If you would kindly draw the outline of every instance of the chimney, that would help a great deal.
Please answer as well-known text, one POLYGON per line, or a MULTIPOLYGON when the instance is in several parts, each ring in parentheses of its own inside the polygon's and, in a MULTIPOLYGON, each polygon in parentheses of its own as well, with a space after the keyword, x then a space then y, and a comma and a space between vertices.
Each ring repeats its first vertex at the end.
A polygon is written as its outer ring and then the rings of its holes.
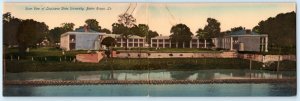
POLYGON ((89 26, 88 25, 84 25, 84 32, 89 32, 89 26))
POLYGON ((161 36, 162 36, 162 34, 158 35, 161 36))
POLYGON ((246 32, 246 34, 251 34, 251 30, 247 29, 246 32))

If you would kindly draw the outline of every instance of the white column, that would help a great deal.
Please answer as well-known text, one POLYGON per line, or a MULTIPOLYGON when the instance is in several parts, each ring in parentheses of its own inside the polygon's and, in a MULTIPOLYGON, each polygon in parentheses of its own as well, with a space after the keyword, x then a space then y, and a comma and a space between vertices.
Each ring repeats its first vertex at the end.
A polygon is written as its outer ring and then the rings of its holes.
POLYGON ((230 50, 233 50, 233 37, 230 37, 230 50))
POLYGON ((226 38, 226 48, 229 49, 230 49, 230 47, 229 38, 226 38))
POLYGON ((225 46, 228 50, 228 38, 226 38, 225 41, 226 45, 225 43, 225 46))
POLYGON ((197 48, 199 48, 199 39, 197 39, 197 48))
POLYGON ((268 52, 268 36, 266 36, 265 39, 265 52, 268 52))
POLYGON ((223 44, 223 48, 225 49, 225 39, 227 38, 223 38, 222 40, 223 44))
POLYGON ((132 47, 135 47, 135 39, 132 39, 132 47))
POLYGON ((222 48, 225 48, 225 38, 223 38, 222 41, 222 48))
POLYGON ((150 42, 151 40, 150 45, 152 48, 153 46, 153 42, 151 37, 150 42))
POLYGON ((261 37, 261 47, 260 45, 261 49, 261 52, 265 51, 264 50, 265 45, 264 38, 265 37, 261 37))
POLYGON ((123 47, 123 38, 121 38, 121 47, 123 47))
POLYGON ((176 42, 176 48, 178 48, 178 42, 176 42))
POLYGON ((126 46, 129 47, 129 42, 127 38, 126 41, 127 43, 126 46))
POLYGON ((140 47, 140 39, 138 39, 138 47, 140 47))
POLYGON ((183 48, 185 48, 185 42, 183 42, 183 48))
POLYGON ((169 38, 169 48, 171 48, 171 40, 169 38))
POLYGON ((159 45, 159 39, 157 39, 157 44, 156 46, 158 49, 159 45))
POLYGON ((190 48, 192 48, 192 40, 190 40, 190 48))
POLYGON ((206 39, 204 39, 204 48, 207 48, 206 41, 206 39))
POLYGON ((165 39, 163 39, 163 48, 165 48, 165 39))

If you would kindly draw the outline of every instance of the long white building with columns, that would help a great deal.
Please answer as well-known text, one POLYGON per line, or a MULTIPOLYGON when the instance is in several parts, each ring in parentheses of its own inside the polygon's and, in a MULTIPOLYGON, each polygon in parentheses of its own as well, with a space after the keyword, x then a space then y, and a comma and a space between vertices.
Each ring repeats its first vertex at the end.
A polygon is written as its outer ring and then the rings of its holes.
POLYGON ((199 40, 197 36, 192 36, 192 39, 187 43, 180 43, 171 41, 170 36, 158 36, 150 39, 150 45, 147 44, 145 37, 131 36, 127 39, 122 38, 120 34, 110 34, 100 33, 95 31, 83 29, 80 29, 73 32, 67 32, 61 35, 60 48, 67 51, 72 50, 96 50, 103 49, 102 41, 108 38, 113 38, 115 41, 114 47, 121 47, 136 48, 134 47, 145 48, 149 47, 156 48, 216 48, 227 49, 233 51, 253 51, 268 52, 268 34, 259 34, 254 32, 243 30, 238 31, 230 33, 225 36, 216 38, 212 38, 212 43, 210 43, 205 40, 199 40))
POLYGON ((158 37, 151 38, 150 46, 153 48, 180 48, 178 47, 187 48, 208 48, 208 44, 210 44, 205 41, 207 40, 202 41, 195 36, 192 36, 192 38, 189 43, 182 43, 180 44, 176 42, 172 42, 169 36, 156 36, 158 37))

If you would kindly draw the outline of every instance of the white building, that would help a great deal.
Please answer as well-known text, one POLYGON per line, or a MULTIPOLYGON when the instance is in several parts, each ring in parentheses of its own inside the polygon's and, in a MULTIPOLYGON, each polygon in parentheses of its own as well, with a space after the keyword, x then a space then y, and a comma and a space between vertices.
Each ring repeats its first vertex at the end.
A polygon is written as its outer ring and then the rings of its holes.
POLYGON ((62 34, 60 39, 61 41, 60 48, 67 51, 72 50, 99 50, 100 48, 100 36, 106 33, 90 32, 67 32, 63 34, 62 34))
POLYGON ((130 36, 127 40, 118 35, 119 34, 112 34, 100 33, 95 31, 83 30, 80 29, 74 32, 67 32, 61 35, 60 42, 60 48, 67 51, 72 50, 97 50, 102 49, 105 47, 101 44, 102 40, 103 40, 108 37, 114 38, 116 42, 115 47, 124 47, 126 46, 130 48, 131 47, 145 47, 145 39, 144 37, 134 36, 130 36), (127 42, 127 44, 126 45, 126 40, 127 42))
POLYGON ((260 34, 253 32, 249 30, 239 30, 241 31, 232 32, 227 35, 226 35, 223 37, 217 38, 213 38, 212 41, 216 49, 217 48, 226 49, 234 51, 255 51, 268 52, 268 35, 266 34, 260 34))
POLYGON ((192 38, 189 43, 182 43, 182 45, 178 45, 180 44, 176 42, 172 42, 169 36, 156 36, 158 37, 151 38, 151 42, 150 46, 154 48, 179 48, 177 47, 182 46, 184 48, 207 48, 207 47, 209 43, 208 44, 205 39, 205 41, 201 41, 197 38, 199 37, 193 36, 192 37, 192 38))

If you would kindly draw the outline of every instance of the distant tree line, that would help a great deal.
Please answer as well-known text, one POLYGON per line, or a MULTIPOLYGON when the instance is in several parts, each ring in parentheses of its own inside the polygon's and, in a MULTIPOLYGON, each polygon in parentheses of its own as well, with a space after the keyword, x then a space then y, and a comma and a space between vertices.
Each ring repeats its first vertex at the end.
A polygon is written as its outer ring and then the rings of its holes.
MULTIPOLYGON (((75 31, 81 29, 85 26, 80 26, 74 30, 75 23, 67 22, 60 24, 62 25, 58 27, 54 27, 54 28, 49 30, 47 25, 43 22, 39 22, 32 19, 27 19, 23 20, 23 19, 16 18, 9 12, 3 14, 3 33, 4 45, 8 47, 14 46, 18 46, 20 52, 25 53, 26 49, 31 47, 35 47, 39 44, 38 43, 42 41, 46 38, 50 41, 50 43, 54 45, 60 42, 60 38, 61 34, 71 31, 75 31)), ((109 29, 101 27, 96 19, 86 19, 85 24, 89 29, 94 31, 99 32, 110 34, 112 33, 117 34, 120 34, 124 39, 128 38, 133 35, 136 35, 142 37, 146 37, 148 43, 150 39, 150 38, 155 37, 159 35, 156 31, 149 30, 149 26, 145 24, 141 24, 137 25, 135 23, 133 28, 128 28, 121 24, 117 23, 112 24, 112 32, 109 29)), ((110 44, 112 43, 108 44, 106 45, 112 45, 110 44)), ((111 39, 108 40, 112 41, 111 39)))
MULTIPOLYGON (((70 31, 74 31, 74 23, 62 23, 60 27, 55 27, 52 29, 48 30, 48 26, 44 22, 40 22, 30 19, 23 20, 18 18, 13 17, 10 12, 6 12, 8 13, 3 14, 3 25, 4 45, 9 46, 14 45, 18 45, 21 52, 24 52, 28 47, 32 47, 36 46, 36 43, 40 42, 45 36, 49 39, 51 43, 59 43, 60 39, 60 35, 66 32, 70 31)), ((256 26, 251 30, 260 34, 268 34, 269 38, 269 45, 272 49, 272 47, 288 48, 296 48, 296 12, 289 12, 287 13, 281 13, 274 17, 271 17, 266 20, 260 21, 257 26, 256 26)), ((119 17, 129 17, 133 20, 130 20, 130 27, 127 26, 128 22, 122 23, 119 19, 119 23, 112 23, 112 32, 108 29, 101 27, 96 19, 88 19, 85 21, 85 25, 89 26, 89 29, 99 32, 110 34, 112 33, 121 35, 122 39, 127 39, 134 35, 142 37, 146 37, 146 41, 150 44, 150 39, 160 35, 155 31, 150 30, 148 25, 144 24, 135 24, 135 19, 131 16, 127 14, 123 14, 119 17)), ((211 38, 221 37, 230 33, 241 30, 245 30, 245 27, 240 26, 238 27, 234 27, 229 30, 221 32, 221 28, 220 27, 221 23, 217 20, 213 18, 207 18, 207 23, 203 28, 199 28, 196 32, 196 36, 202 41, 206 40, 211 43, 211 38)), ((170 36, 171 40, 181 45, 184 43, 188 44, 192 38, 193 34, 188 26, 184 24, 180 23, 180 24, 173 25, 170 31, 171 35, 170 36)), ((76 30, 83 28, 85 26, 79 26, 76 30)))
POLYGON ((42 41, 46 35, 48 31, 48 26, 43 22, 39 22, 32 19, 27 19, 23 20, 18 18, 13 17, 10 12, 6 12, 8 13, 3 14, 3 29, 4 45, 9 47, 14 45, 18 45, 18 46, 20 53, 25 53, 25 52, 29 47, 33 47, 37 46, 37 43, 42 41))
MULTIPOLYGON (((290 49, 294 49, 295 51, 296 43, 296 14, 293 10, 293 12, 283 13, 278 14, 276 17, 271 17, 266 20, 259 22, 257 26, 256 26, 251 30, 259 34, 268 34, 269 40, 269 47, 272 49, 279 48, 286 49, 282 51, 289 51, 290 49)), ((196 31, 196 35, 200 40, 201 41, 206 40, 211 43, 211 38, 216 38, 224 36, 232 32, 238 31, 241 30, 246 30, 246 28, 242 26, 234 27, 229 30, 221 32, 220 26, 220 22, 213 18, 207 18, 207 24, 204 28, 200 28, 196 31)), ((184 42, 188 42, 190 41, 193 34, 191 33, 189 28, 187 25, 183 24, 177 24, 172 27, 170 32, 172 32, 170 36, 173 42, 174 41, 180 43, 184 42)))
POLYGON ((275 16, 276 17, 271 17, 266 20, 260 21, 257 26, 255 26, 252 30, 252 31, 263 34, 268 34, 270 47, 273 48, 271 47, 291 48, 295 48, 296 46, 296 14, 293 10, 293 12, 283 13, 281 13, 275 16))

